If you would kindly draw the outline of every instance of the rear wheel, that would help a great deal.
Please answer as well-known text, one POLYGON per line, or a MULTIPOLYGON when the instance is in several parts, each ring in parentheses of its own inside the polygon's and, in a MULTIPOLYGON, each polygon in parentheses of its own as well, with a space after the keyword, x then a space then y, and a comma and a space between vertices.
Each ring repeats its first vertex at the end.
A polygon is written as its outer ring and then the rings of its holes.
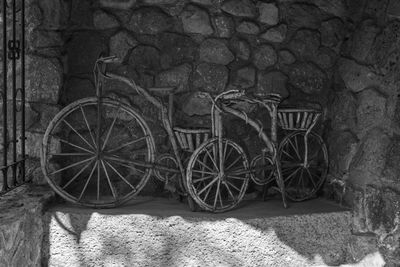
POLYGON ((278 154, 281 164, 283 182, 284 180, 286 194, 289 199, 293 201, 303 201, 315 197, 322 186, 326 178, 328 170, 328 156, 327 147, 320 136, 312 132, 308 136, 307 141, 308 159, 305 165, 304 160, 306 148, 305 141, 305 131, 298 131, 290 134, 284 138, 280 145, 278 154))
POLYGON ((71 202, 90 207, 113 207, 127 201, 139 193, 146 183, 151 173, 151 169, 147 166, 154 161, 154 141, 149 128, 140 115, 130 107, 114 100, 103 98, 99 107, 97 97, 82 99, 72 103, 63 109, 56 115, 47 128, 43 141, 41 155, 41 166, 46 179, 52 188, 62 197, 71 202))
POLYGON ((196 202, 202 209, 214 212, 223 212, 233 209, 243 198, 247 188, 249 179, 249 168, 247 158, 241 147, 237 144, 230 140, 222 139, 221 146, 221 152, 219 152, 219 141, 217 137, 202 144, 199 148, 195 150, 190 159, 187 168, 187 185, 190 194, 196 202), (218 156, 222 151, 222 157, 218 156), (224 171, 221 170, 221 166, 223 166, 224 171), (220 164, 220 157, 222 161, 220 164))

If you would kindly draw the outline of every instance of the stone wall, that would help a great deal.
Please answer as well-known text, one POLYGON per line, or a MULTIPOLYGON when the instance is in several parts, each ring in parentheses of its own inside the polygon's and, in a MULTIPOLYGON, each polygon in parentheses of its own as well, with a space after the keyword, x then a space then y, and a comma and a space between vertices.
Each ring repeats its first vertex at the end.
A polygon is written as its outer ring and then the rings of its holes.
POLYGON ((399 229, 400 215, 400 133, 399 122, 400 102, 399 98, 400 40, 400 4, 395 0, 367 0, 363 1, 348 1, 350 16, 348 23, 351 33, 342 48, 341 57, 338 62, 333 96, 329 114, 331 128, 329 135, 331 165, 330 170, 330 179, 338 197, 345 203, 350 204, 354 210, 353 232, 356 242, 363 242, 371 246, 378 246, 388 262, 388 266, 396 266, 400 261, 400 233, 399 229))

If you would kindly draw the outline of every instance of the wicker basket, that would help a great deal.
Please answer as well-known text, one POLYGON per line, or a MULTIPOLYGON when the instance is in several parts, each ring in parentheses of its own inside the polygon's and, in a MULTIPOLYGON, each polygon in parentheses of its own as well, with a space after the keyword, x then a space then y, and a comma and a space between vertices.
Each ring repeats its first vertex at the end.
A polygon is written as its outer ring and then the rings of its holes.
POLYGON ((316 122, 320 116, 321 112, 317 110, 307 109, 278 109, 278 120, 280 125, 282 129, 289 130, 307 130, 315 125, 316 122))
POLYGON ((211 135, 211 130, 209 129, 188 129, 176 127, 174 129, 175 135, 182 150, 190 152, 192 152, 198 148, 201 144, 208 140, 211 135))

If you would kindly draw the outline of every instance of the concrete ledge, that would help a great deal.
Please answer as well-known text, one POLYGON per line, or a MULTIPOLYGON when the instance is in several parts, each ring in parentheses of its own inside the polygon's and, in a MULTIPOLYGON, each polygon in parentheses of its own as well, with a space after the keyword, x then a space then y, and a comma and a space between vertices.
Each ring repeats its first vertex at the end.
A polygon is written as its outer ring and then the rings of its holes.
POLYGON ((0 198, 0 266, 41 266, 42 261, 42 239, 47 228, 44 227, 43 220, 44 209, 53 198, 54 194, 51 190, 46 187, 42 187, 29 185, 24 185, 8 193, 0 198))
POLYGON ((65 205, 59 205, 51 208, 46 215, 49 231, 45 241, 49 266, 304 266, 332 264, 336 265, 348 262, 347 248, 351 237, 351 212, 329 202, 322 200, 293 204, 289 209, 283 209, 280 201, 254 202, 247 202, 234 211, 222 214, 198 213, 191 213, 186 205, 173 200, 150 198, 144 198, 119 209, 107 210, 91 210, 65 205))

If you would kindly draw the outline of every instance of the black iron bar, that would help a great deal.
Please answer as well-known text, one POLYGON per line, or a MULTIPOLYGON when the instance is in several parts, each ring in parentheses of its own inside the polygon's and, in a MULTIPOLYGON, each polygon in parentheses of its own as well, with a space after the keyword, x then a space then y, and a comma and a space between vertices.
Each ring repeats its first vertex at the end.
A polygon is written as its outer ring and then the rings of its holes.
POLYGON ((20 146, 21 144, 21 148, 22 166, 21 164, 22 172, 21 170, 22 181, 25 182, 26 180, 26 176, 25 178, 26 173, 25 169, 26 165, 25 144, 26 137, 25 134, 25 0, 21 0, 21 108, 21 141, 20 146))
POLYGON ((3 182, 2 191, 8 190, 8 184, 7 175, 8 171, 7 162, 8 139, 7 132, 7 69, 8 71, 7 64, 7 14, 6 16, 7 10, 7 1, 3 0, 3 8, 2 12, 3 12, 2 16, 3 22, 3 75, 3 86, 2 90, 3 104, 2 111, 3 109, 3 170, 2 168, 3 182))
POLYGON ((17 182, 16 176, 17 172, 17 166, 15 163, 17 160, 17 147, 18 143, 17 136, 17 121, 16 117, 17 109, 16 94, 17 88, 16 90, 17 75, 16 71, 17 49, 18 49, 17 45, 16 30, 17 32, 16 25, 16 0, 12 0, 12 46, 13 44, 12 55, 12 139, 13 143, 12 158, 13 162, 12 169, 12 186, 15 186, 17 182))

